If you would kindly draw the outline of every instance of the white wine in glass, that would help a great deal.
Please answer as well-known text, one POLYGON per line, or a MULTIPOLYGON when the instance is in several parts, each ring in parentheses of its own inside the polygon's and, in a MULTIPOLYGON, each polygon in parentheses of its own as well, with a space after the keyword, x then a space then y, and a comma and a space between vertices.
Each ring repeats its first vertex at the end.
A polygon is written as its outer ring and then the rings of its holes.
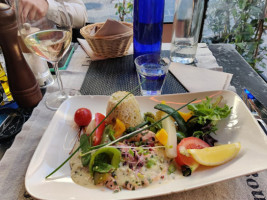
POLYGON ((80 95, 79 91, 72 89, 64 89, 58 68, 58 62, 64 55, 67 51, 70 46, 72 38, 72 29, 70 20, 62 0, 56 0, 60 5, 61 16, 65 17, 61 24, 56 23, 53 19, 49 19, 46 15, 44 16, 36 11, 35 17, 30 19, 27 17, 31 15, 23 16, 26 15, 22 12, 23 8, 19 7, 24 5, 19 1, 21 0, 16 0, 16 5, 17 17, 19 33, 27 47, 34 53, 53 64, 59 88, 59 91, 52 93, 48 94, 46 98, 45 103, 48 108, 52 110, 56 110, 60 106, 63 101, 72 96, 80 95))
POLYGON ((69 47, 70 45, 72 36, 70 35, 73 34, 69 31, 53 29, 50 30, 38 31, 31 34, 25 37, 24 40, 25 43, 30 50, 34 52, 38 55, 45 59, 50 61, 51 62, 57 62, 63 55, 69 47))

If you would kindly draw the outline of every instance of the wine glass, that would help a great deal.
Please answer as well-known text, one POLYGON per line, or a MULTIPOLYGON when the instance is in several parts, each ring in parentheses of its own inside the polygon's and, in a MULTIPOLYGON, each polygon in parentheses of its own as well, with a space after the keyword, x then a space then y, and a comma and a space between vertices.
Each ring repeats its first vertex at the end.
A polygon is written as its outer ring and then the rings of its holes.
POLYGON ((55 0, 60 4, 60 8, 58 12, 62 13, 61 14, 62 20, 60 24, 55 21, 51 19, 49 15, 44 16, 40 13, 36 12, 34 18, 29 14, 25 16, 20 0, 16 0, 15 3, 19 33, 21 37, 26 45, 31 51, 52 64, 54 68, 59 89, 60 90, 50 94, 46 97, 45 103, 48 108, 52 110, 56 110, 60 106, 63 101, 72 96, 80 95, 79 91, 72 89, 64 89, 58 68, 58 63, 60 59, 64 56, 70 46, 72 38, 72 31, 71 22, 68 14, 62 0, 55 0))

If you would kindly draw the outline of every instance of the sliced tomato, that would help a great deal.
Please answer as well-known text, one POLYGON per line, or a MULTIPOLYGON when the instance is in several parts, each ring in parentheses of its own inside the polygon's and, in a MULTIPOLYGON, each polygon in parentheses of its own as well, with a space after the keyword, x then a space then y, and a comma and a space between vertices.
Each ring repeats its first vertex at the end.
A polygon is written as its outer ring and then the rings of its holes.
POLYGON ((95 146, 100 144, 103 133, 105 126, 105 122, 101 122, 103 121, 105 117, 104 115, 100 113, 96 113, 95 116, 95 122, 96 128, 100 123, 100 126, 96 129, 94 137, 93 144, 95 146))
POLYGON ((188 153, 186 150, 187 149, 201 149, 207 147, 209 147, 209 144, 198 138, 194 137, 189 137, 181 140, 181 141, 177 146, 177 156, 175 159, 177 164, 182 167, 182 171, 185 177, 191 174, 191 172, 195 170, 199 165, 188 153), (191 171, 189 172, 188 173, 188 168, 191 171))

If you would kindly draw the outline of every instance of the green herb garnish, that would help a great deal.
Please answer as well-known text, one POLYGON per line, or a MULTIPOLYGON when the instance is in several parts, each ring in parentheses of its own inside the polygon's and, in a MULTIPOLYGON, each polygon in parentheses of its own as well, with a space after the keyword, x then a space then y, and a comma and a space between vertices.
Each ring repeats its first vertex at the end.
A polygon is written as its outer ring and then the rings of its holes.
POLYGON ((151 159, 147 161, 146 166, 147 168, 151 168, 152 166, 156 164, 155 160, 153 159, 151 159))
POLYGON ((171 163, 168 168, 168 174, 171 174, 175 172, 176 170, 176 166, 172 163, 171 163))
POLYGON ((133 153, 132 149, 129 149, 129 154, 133 156, 134 156, 134 151, 133 153))

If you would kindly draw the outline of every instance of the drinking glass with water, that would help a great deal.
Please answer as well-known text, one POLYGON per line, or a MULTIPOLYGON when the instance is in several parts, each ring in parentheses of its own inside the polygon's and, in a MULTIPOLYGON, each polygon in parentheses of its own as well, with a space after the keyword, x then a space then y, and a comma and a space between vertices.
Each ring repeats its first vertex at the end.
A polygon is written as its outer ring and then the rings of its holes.
POLYGON ((147 54, 139 56, 135 59, 135 63, 139 82, 140 85, 141 83, 141 92, 143 96, 156 95, 160 95, 162 90, 163 85, 165 81, 169 66, 170 62, 171 61, 167 58, 162 58, 157 54, 147 54))
POLYGON ((190 64, 194 62, 197 48, 200 30, 204 7, 204 0, 176 0, 176 4, 174 19, 173 24, 173 28, 172 43, 171 48, 170 57, 173 62, 177 62, 185 64, 190 64))

